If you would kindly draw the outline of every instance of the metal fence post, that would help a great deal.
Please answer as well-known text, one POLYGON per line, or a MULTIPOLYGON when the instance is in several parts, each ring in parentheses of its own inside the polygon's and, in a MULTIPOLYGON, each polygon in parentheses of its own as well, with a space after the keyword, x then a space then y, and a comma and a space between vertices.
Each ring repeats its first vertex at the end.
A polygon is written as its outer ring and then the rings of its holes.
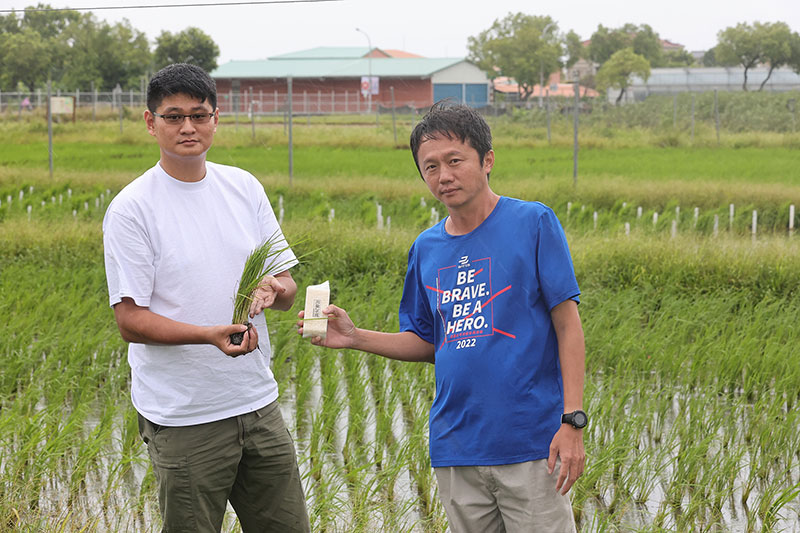
POLYGON ((53 133, 52 120, 51 97, 51 80, 48 78, 47 87, 47 112, 48 132, 49 154, 49 168, 50 178, 53 179, 53 133))
POLYGON ((575 105, 574 114, 574 138, 573 161, 573 186, 577 188, 578 174, 578 152, 579 148, 578 141, 579 109, 580 86, 579 81, 576 80, 574 86, 574 101, 575 105))
POLYGON ((394 136, 394 142, 396 146, 397 144, 396 118, 395 107, 395 93, 394 88, 392 85, 390 88, 391 97, 392 115, 393 132, 394 136))
POLYGON ((289 162, 289 181, 291 187, 293 178, 293 146, 292 127, 293 119, 292 117, 293 113, 292 80, 291 76, 287 78, 287 89, 288 111, 287 113, 288 117, 288 132, 289 142, 288 146, 289 162))
POLYGON ((716 130, 717 144, 719 147, 720 141, 720 125, 719 114, 718 97, 718 93, 717 89, 714 89, 714 106, 715 124, 716 130))

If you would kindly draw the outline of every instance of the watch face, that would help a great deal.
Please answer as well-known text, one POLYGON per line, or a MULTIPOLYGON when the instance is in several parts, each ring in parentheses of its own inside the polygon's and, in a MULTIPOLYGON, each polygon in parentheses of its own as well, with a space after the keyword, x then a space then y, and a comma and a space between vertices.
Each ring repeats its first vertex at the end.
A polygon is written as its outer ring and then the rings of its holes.
POLYGON ((573 413, 573 421, 572 419, 573 424, 576 428, 580 428, 585 427, 588 421, 587 417, 585 413, 581 411, 577 411, 573 413))

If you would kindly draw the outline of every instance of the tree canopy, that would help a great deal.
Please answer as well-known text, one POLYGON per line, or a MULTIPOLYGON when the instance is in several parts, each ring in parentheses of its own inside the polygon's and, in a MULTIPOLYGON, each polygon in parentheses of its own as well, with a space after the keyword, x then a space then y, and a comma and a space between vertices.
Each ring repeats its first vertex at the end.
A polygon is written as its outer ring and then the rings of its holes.
POLYGON ((650 65, 648 61, 645 57, 634 52, 633 48, 629 47, 616 52, 602 65, 597 74, 596 81, 599 90, 603 92, 609 88, 616 88, 621 90, 615 102, 618 104, 624 95, 626 90, 631 84, 633 75, 637 75, 646 81, 649 77, 650 73, 650 65))
POLYGON ((561 68, 561 57, 565 54, 564 39, 558 35, 558 25, 549 16, 534 16, 517 13, 495 21, 490 28, 468 39, 469 59, 489 74, 491 78, 499 76, 507 76, 513 78, 518 83, 520 99, 526 100, 532 93, 535 85, 548 80, 551 73, 561 68))
POLYGON ((588 48, 588 57, 594 62, 602 66, 607 61, 617 52, 626 48, 631 48, 633 52, 645 58, 651 66, 661 66, 664 62, 661 40, 658 34, 647 23, 639 26, 628 23, 619 28, 613 29, 605 27, 601 24, 591 36, 588 48))
POLYGON ((190 63, 195 64, 208 72, 216 69, 219 49, 212 38, 196 27, 190 27, 183 31, 173 34, 164 30, 157 38, 154 58, 155 68, 159 69, 173 63, 190 63))
POLYGON ((714 58, 717 63, 724 66, 742 66, 744 70, 743 90, 747 91, 748 71, 759 64, 769 65, 768 73, 758 89, 762 90, 776 68, 786 65, 795 65, 800 64, 800 37, 796 32, 792 32, 788 25, 783 22, 767 23, 755 22, 754 24, 740 23, 735 26, 726 28, 718 33, 718 43, 714 50, 714 58))
POLYGON ((118 85, 122 88, 139 87, 142 79, 149 73, 171 62, 182 61, 194 63, 209 71, 216 68, 219 49, 210 37, 197 28, 189 28, 175 35, 165 32, 158 37, 155 53, 151 50, 151 45, 144 33, 132 27, 128 20, 112 24, 98 19, 91 13, 81 13, 71 10, 42 10, 50 6, 39 3, 35 8, 26 8, 23 12, 0 16, 0 88, 32 90, 45 84, 50 78, 55 88, 71 90, 93 86, 100 90, 110 90, 118 85))

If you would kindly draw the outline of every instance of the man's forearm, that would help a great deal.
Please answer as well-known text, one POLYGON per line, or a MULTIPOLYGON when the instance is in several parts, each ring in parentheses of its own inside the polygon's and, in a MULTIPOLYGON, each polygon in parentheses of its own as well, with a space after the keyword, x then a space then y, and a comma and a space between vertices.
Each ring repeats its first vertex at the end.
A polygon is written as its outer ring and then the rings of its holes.
POLYGON ((564 412, 570 412, 583 408, 584 377, 585 371, 585 350, 582 333, 577 339, 578 335, 573 335, 563 342, 559 339, 559 359, 561 368, 564 391, 564 412))
POLYGON ((125 306, 124 302, 115 306, 115 313, 120 333, 125 341, 135 343, 173 345, 178 344, 210 344, 209 328, 186 323, 173 320, 153 312, 146 308, 125 306))
POLYGON ((567 300, 554 308, 551 314, 558 343, 558 353, 564 390, 564 412, 571 412, 578 409, 583 409, 583 399, 585 368, 585 341, 581 323, 577 308, 577 303, 571 300, 567 300))
POLYGON ((434 362, 434 349, 433 345, 423 340, 414 333, 410 332, 388 333, 357 328, 354 335, 352 348, 376 354, 392 359, 410 362, 434 362))

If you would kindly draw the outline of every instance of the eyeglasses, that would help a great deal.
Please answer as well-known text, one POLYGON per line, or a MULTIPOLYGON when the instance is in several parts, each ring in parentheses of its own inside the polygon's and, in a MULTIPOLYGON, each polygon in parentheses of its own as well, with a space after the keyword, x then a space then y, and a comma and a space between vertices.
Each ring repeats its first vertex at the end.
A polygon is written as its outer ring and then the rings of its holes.
POLYGON ((213 113, 178 114, 171 113, 169 114, 161 114, 153 112, 153 116, 161 117, 168 125, 176 125, 183 124, 186 118, 189 118, 192 123, 197 124, 203 124, 208 123, 215 114, 213 113))

